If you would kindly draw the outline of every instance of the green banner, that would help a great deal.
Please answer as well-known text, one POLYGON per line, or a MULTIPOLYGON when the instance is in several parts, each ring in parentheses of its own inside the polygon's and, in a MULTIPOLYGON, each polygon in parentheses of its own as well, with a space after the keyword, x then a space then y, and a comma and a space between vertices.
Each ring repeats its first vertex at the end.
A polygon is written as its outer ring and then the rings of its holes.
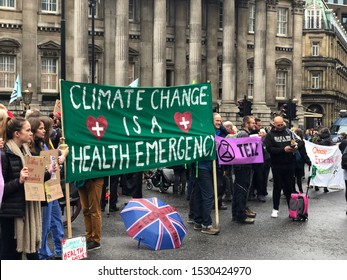
POLYGON ((173 87, 147 88, 115 87, 107 85, 87 84, 65 81, 61 81, 61 95, 64 136, 69 147, 69 153, 66 164, 66 178, 67 182, 98 177, 142 171, 160 167, 165 167, 204 160, 210 160, 215 159, 215 133, 212 117, 212 96, 210 83, 196 84, 173 87))

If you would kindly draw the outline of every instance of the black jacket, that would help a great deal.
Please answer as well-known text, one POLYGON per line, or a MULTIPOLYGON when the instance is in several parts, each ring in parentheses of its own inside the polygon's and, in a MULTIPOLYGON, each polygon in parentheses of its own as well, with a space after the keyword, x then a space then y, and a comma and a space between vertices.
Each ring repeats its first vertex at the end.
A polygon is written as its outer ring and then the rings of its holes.
POLYGON ((264 141, 266 148, 266 150, 270 153, 271 159, 271 164, 274 165, 279 165, 294 164, 296 160, 294 154, 292 153, 287 153, 283 150, 286 146, 290 146, 291 143, 291 139, 293 139, 293 134, 287 129, 281 130, 283 131, 278 131, 274 129, 272 129, 266 136, 264 141))
POLYGON ((0 217, 6 217, 10 218, 17 217, 24 217, 25 213, 25 201, 24 184, 20 184, 19 180, 20 176, 20 172, 23 167, 22 162, 20 157, 16 155, 5 145, 1 152, 2 168, 2 172, 4 180, 4 193, 0 211, 0 217))

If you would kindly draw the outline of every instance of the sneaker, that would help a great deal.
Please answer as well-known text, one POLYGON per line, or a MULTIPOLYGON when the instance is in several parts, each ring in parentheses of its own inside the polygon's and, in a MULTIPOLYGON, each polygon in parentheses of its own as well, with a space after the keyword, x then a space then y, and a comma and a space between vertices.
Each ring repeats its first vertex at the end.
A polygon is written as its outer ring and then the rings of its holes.
POLYGON ((257 197, 258 201, 262 202, 266 202, 266 200, 265 196, 261 195, 258 195, 257 197))
POLYGON ((203 230, 202 229, 202 225, 200 224, 194 224, 194 230, 199 231, 203 230))
POLYGON ((188 218, 187 223, 190 224, 194 224, 194 219, 192 218, 188 218))
POLYGON ((88 241, 87 244, 87 250, 90 251, 96 250, 101 248, 100 243, 93 241, 88 241))
POLYGON ((212 235, 216 235, 219 234, 220 230, 217 228, 215 228, 211 226, 212 227, 203 228, 201 229, 201 233, 212 235))
POLYGON ((246 219, 242 221, 238 221, 239 223, 244 224, 254 224, 255 220, 254 218, 246 217, 246 219))
POLYGON ((256 216, 256 212, 247 207, 245 211, 245 212, 247 216, 247 217, 251 218, 255 218, 256 216))
POLYGON ((280 211, 273 209, 271 215, 272 218, 277 218, 278 216, 278 212, 280 211))

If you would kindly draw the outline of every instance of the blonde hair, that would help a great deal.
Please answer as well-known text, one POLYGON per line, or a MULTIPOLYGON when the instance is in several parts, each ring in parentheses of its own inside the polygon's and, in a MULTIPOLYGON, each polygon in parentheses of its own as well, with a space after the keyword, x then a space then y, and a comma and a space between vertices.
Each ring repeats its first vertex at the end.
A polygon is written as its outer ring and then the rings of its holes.
POLYGON ((0 108, 0 137, 3 138, 4 141, 6 141, 6 130, 8 118, 8 114, 6 109, 2 108, 0 108))

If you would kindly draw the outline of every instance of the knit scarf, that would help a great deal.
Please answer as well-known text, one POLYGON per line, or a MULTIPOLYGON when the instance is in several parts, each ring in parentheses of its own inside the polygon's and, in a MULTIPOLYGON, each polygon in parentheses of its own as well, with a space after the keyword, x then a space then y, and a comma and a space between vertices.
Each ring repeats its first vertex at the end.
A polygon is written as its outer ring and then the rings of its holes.
MULTIPOLYGON (((25 206, 25 218, 15 218, 15 237, 17 240, 17 251, 25 253, 36 253, 41 246, 42 228, 41 205, 39 201, 26 201, 25 206)), ((25 165, 25 161, 24 156, 31 156, 29 148, 26 144, 23 144, 22 151, 15 142, 11 139, 6 142, 6 144, 11 151, 16 155, 20 157, 24 167, 25 165)))

